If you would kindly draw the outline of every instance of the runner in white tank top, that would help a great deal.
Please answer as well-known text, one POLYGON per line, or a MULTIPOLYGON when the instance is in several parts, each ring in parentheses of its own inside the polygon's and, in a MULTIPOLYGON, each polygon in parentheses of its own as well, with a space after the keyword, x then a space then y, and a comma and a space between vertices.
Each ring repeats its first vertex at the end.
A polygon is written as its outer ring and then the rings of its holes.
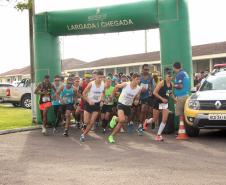
POLYGON ((85 102, 84 105, 84 124, 87 125, 83 133, 80 137, 80 141, 84 142, 85 141, 85 137, 88 133, 92 127, 94 123, 95 123, 99 113, 100 109, 100 103, 103 103, 104 91, 103 73, 102 71, 98 71, 97 73, 94 81, 90 82, 83 92, 83 98, 85 102))
POLYGON ((98 88, 96 85, 96 81, 92 81, 91 83, 91 87, 89 93, 88 92, 88 97, 89 101, 91 101, 95 103, 97 103, 101 101, 101 96, 104 90, 104 84, 103 80, 98 88))
POLYGON ((108 138, 109 143, 113 143, 115 142, 114 138, 113 138, 116 133, 121 129, 122 125, 123 124, 127 123, 129 117, 131 112, 131 107, 133 103, 136 105, 139 103, 141 89, 138 84, 140 83, 140 75, 139 75, 135 73, 132 77, 132 81, 128 83, 126 82, 116 85, 114 90, 113 93, 113 97, 119 88, 123 88, 120 96, 118 102, 118 117, 114 116, 113 117, 110 123, 110 127, 114 129, 112 133, 108 138), (118 121, 118 125, 117 123, 118 121))
POLYGON ((132 106, 135 96, 137 95, 140 90, 140 88, 141 87, 137 86, 133 89, 131 87, 131 83, 129 82, 127 83, 126 81, 126 85, 123 89, 119 97, 119 98, 118 102, 124 105, 128 106, 132 106))

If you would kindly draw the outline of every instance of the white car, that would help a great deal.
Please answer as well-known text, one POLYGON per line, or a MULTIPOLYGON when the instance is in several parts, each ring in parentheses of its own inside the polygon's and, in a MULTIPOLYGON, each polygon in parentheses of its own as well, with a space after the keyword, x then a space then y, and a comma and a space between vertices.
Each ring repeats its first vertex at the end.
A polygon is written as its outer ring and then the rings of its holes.
POLYGON ((186 129, 188 136, 198 136, 200 129, 226 129, 226 71, 220 71, 222 72, 217 72, 208 76, 200 87, 198 91, 190 96, 187 100, 185 104, 185 113, 186 129))
POLYGON ((24 79, 17 85, 19 86, 15 87, 12 85, 1 87, 0 85, 0 102, 3 103, 11 103, 16 107, 21 106, 24 108, 30 109, 31 107, 31 86, 30 88, 31 80, 29 79, 24 79))
POLYGON ((15 87, 17 87, 21 81, 16 81, 12 82, 12 85, 15 87))

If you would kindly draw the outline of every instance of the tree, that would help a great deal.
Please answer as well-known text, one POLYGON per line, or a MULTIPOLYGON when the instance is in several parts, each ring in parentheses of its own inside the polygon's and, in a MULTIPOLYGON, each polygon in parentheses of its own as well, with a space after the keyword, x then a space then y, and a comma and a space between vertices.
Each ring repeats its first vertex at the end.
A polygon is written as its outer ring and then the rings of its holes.
POLYGON ((33 0, 25 0, 18 2, 15 6, 15 8, 19 11, 29 10, 32 9, 33 5, 33 0))

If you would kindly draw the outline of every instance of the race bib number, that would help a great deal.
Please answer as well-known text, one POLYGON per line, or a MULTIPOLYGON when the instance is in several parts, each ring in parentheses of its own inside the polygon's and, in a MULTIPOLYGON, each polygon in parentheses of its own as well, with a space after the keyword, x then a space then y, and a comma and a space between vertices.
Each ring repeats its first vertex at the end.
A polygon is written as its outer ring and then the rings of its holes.
POLYGON ((124 101, 125 105, 132 105, 133 99, 127 96, 125 98, 125 103, 124 101))
POLYGON ((159 107, 160 110, 164 109, 168 109, 168 103, 161 103, 160 102, 159 107))
POLYGON ((99 96, 98 95, 94 95, 93 98, 93 100, 98 101, 99 101, 99 96))
POLYGON ((148 84, 145 84, 141 83, 140 85, 141 87, 146 89, 147 91, 148 87, 148 84))
POLYGON ((42 98, 42 102, 49 102, 50 100, 50 96, 43 96, 42 98))
POLYGON ((69 96, 64 96, 63 98, 63 102, 67 104, 73 103, 73 97, 69 96))

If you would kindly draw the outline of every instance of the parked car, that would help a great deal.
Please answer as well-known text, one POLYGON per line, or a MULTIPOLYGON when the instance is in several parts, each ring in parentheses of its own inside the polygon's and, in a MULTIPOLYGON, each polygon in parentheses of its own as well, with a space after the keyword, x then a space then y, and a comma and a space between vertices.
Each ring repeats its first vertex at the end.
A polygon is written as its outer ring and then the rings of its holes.
POLYGON ((17 87, 21 81, 13 81, 12 84, 14 87, 17 87))
POLYGON ((185 104, 185 119, 186 125, 185 123, 187 134, 190 136, 198 136, 200 129, 222 129, 226 128, 226 71, 220 71, 222 72, 217 72, 208 76, 198 90, 198 91, 191 95, 187 100, 185 104))
POLYGON ((6 90, 8 87, 12 87, 13 85, 5 83, 1 83, 0 86, 0 103, 4 102, 3 101, 3 98, 6 94, 6 90))
POLYGON ((27 108, 30 109, 31 107, 31 80, 29 79, 24 79, 17 85, 19 86, 15 87, 12 85, 1 87, 0 85, 0 97, 1 103, 12 103, 15 107, 22 106, 23 108, 27 108))

